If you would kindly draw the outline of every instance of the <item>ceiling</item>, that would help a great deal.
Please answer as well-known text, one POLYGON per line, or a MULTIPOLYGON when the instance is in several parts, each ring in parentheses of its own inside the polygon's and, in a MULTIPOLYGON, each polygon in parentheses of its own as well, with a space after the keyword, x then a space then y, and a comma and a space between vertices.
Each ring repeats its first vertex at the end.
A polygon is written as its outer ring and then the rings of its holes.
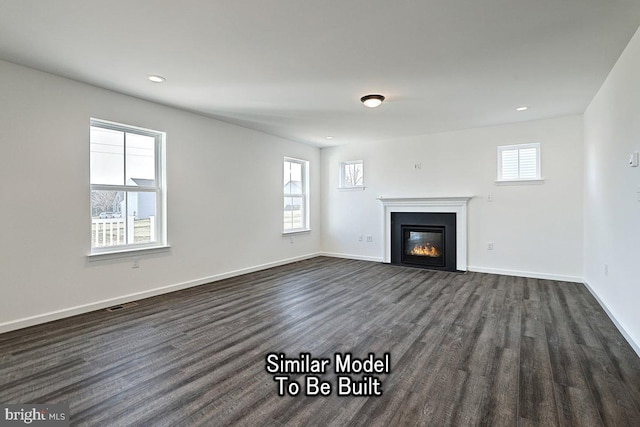
POLYGON ((108 0, 0 0, 0 58, 119 92, 184 109, 296 141, 321 146, 394 139, 430 133, 583 113, 640 23, 640 0, 379 0, 108 0), (358 101, 361 96, 376 92, 388 97, 381 107, 369 110, 358 101), (163 75, 167 81, 159 84, 146 80, 149 74, 163 75), (521 104, 530 107, 526 112, 514 111, 521 104))

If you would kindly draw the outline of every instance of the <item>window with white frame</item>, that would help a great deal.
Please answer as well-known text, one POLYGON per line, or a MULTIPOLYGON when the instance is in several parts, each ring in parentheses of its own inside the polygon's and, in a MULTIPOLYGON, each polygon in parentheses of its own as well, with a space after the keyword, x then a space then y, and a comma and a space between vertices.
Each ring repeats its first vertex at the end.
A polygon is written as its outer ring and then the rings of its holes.
POLYGON ((164 159, 165 133, 94 119, 90 120, 90 181, 91 203, 91 254, 107 253, 166 246, 166 200, 164 174, 164 159))
POLYGON ((284 200, 283 219, 283 230, 285 233, 309 230, 309 203, 308 190, 309 186, 308 177, 309 162, 307 161, 285 157, 284 162, 283 187, 284 200))
POLYGON ((497 147, 497 157, 498 173, 497 181, 528 181, 541 179, 540 156, 540 143, 530 143, 528 144, 501 146, 497 147))
POLYGON ((356 160, 354 161, 348 161, 340 163, 340 188, 361 188, 364 186, 363 165, 363 160, 356 160))

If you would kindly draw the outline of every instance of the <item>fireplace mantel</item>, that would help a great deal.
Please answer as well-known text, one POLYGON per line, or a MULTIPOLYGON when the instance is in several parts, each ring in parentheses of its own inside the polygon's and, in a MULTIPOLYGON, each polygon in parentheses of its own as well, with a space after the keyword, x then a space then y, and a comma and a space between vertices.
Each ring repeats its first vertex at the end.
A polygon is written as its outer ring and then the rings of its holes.
POLYGON ((456 259, 457 269, 463 271, 467 271, 467 204, 471 197, 378 197, 383 206, 384 242, 384 255, 383 262, 387 263, 391 263, 391 212, 447 212, 456 214, 456 259))

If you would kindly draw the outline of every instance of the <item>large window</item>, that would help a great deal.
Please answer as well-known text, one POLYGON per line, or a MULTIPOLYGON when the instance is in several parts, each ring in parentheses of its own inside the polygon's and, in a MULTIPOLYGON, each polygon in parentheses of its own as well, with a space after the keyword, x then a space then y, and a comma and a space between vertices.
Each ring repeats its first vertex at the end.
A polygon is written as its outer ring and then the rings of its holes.
POLYGON ((531 143, 527 144, 503 146, 497 147, 497 154, 498 174, 497 181, 528 181, 541 179, 540 156, 540 143, 531 143))
POLYGON ((93 119, 90 123, 90 179, 91 201, 91 254, 142 249, 166 245, 166 217, 164 185, 164 133, 93 119))
POLYGON ((283 184, 284 192, 284 216, 283 230, 285 233, 289 232, 304 231, 309 230, 308 199, 308 161, 301 160, 290 158, 284 158, 284 165, 283 184))

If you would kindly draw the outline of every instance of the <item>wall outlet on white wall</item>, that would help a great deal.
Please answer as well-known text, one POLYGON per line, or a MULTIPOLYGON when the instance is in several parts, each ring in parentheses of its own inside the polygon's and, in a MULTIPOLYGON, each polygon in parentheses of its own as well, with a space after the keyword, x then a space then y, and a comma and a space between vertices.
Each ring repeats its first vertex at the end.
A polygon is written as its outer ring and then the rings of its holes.
POLYGON ((630 156, 628 161, 630 167, 638 167, 639 165, 639 153, 637 152, 633 152, 630 156))
POLYGON ((494 243, 492 242, 488 242, 487 245, 487 250, 493 250, 494 248, 494 243))
POLYGON ((372 235, 367 235, 367 242, 372 242, 373 240, 373 239, 372 235))
POLYGON ((139 259, 137 257, 133 257, 131 258, 132 262, 132 268, 135 269, 140 267, 139 263, 139 259))
POLYGON ((358 241, 362 242, 363 240, 363 235, 361 234, 360 236, 359 234, 358 241))

